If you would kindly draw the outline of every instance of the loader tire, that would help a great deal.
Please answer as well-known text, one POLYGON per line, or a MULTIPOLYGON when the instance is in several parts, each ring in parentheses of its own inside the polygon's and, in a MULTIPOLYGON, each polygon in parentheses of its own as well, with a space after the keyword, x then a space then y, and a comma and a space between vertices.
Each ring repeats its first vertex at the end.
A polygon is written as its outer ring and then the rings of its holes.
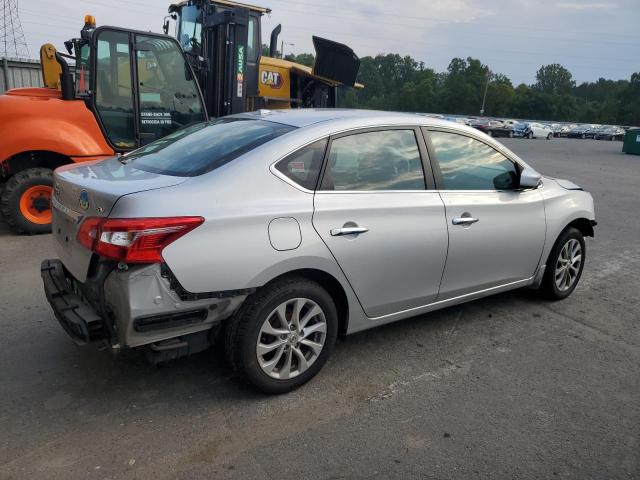
POLYGON ((51 233, 51 200, 53 181, 53 171, 45 168, 31 168, 17 173, 4 184, 0 197, 0 211, 4 219, 11 228, 18 233, 35 234, 51 233))

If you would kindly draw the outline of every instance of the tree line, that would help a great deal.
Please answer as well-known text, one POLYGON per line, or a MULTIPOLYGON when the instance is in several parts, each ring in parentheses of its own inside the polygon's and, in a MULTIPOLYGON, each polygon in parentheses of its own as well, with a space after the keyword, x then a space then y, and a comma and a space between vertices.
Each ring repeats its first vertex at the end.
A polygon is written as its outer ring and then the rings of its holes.
MULTIPOLYGON (((464 115, 479 115, 485 91, 486 95, 484 112, 486 116, 574 122, 625 125, 640 125, 640 72, 633 73, 629 80, 612 80, 601 78, 596 81, 577 84, 569 70, 559 64, 542 65, 536 73, 536 83, 529 85, 523 83, 515 87, 509 78, 503 74, 491 72, 489 67, 476 58, 453 58, 445 72, 437 72, 409 56, 401 56, 397 54, 381 54, 374 57, 362 57, 357 81, 365 85, 364 89, 344 89, 339 97, 341 107, 464 115)), ((311 66, 313 62, 313 54, 285 55, 286 60, 295 61, 311 66)))

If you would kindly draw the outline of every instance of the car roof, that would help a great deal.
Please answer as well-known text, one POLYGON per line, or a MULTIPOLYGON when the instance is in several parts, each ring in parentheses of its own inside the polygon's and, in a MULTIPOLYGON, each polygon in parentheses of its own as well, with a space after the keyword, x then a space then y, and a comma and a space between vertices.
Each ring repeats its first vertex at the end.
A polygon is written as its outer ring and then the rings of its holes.
POLYGON ((433 117, 424 114, 351 109, 293 109, 289 110, 259 110, 254 112, 238 114, 230 117, 258 119, 289 125, 294 127, 301 128, 322 122, 327 122, 343 120, 353 120, 353 126, 363 126, 379 124, 385 122, 392 124, 420 125, 431 126, 442 126, 461 125, 456 123, 433 117))

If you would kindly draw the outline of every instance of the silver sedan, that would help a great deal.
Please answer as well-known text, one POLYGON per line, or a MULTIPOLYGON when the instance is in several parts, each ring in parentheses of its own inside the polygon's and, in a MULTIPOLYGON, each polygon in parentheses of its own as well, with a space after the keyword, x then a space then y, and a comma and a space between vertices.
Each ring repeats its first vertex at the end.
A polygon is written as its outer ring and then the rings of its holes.
POLYGON ((142 348, 152 362, 162 362, 206 349, 220 338, 232 366, 259 390, 271 393, 288 391, 311 379, 327 361, 338 335, 345 335, 507 290, 531 286, 552 300, 565 298, 575 290, 585 263, 585 236, 593 236, 594 208, 591 195, 569 181, 543 177, 502 144, 470 127, 424 116, 349 110, 295 110, 242 114, 188 127, 130 153, 101 162, 61 167, 54 175, 53 232, 58 259, 46 260, 41 267, 45 291, 60 324, 78 344, 102 342, 115 351, 127 348, 142 348))

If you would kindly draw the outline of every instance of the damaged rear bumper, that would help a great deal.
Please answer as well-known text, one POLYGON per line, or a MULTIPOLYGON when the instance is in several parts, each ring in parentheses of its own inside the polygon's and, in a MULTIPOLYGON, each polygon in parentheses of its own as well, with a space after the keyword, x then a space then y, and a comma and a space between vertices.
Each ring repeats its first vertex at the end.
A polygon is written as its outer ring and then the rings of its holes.
POLYGON ((163 359, 169 359, 203 350, 209 346, 211 329, 233 314, 244 300, 249 292, 235 292, 231 294, 211 294, 205 298, 186 300, 178 292, 159 264, 145 265, 132 265, 125 269, 110 268, 83 283, 78 282, 66 269, 60 260, 53 259, 42 262, 41 271, 46 296, 60 324, 78 345, 99 341, 104 342, 113 349, 147 347, 163 359))
POLYGON ((74 291, 71 284, 67 279, 63 265, 59 260, 44 260, 41 265, 41 275, 43 280, 46 297, 52 308, 57 319, 62 327, 77 344, 82 345, 104 338, 103 325, 102 319, 95 310, 74 291))

